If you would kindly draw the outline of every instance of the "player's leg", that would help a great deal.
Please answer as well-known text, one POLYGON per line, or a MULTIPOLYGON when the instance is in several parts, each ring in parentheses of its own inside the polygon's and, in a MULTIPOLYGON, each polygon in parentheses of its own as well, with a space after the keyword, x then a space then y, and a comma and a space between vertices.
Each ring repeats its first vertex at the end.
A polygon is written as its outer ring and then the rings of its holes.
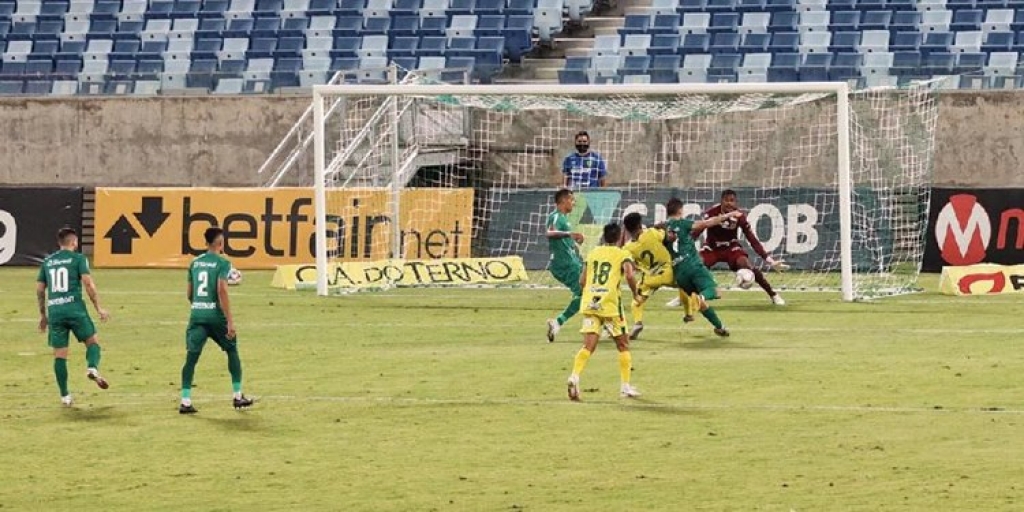
POLYGON ((227 334, 227 323, 211 327, 212 337, 217 344, 225 353, 227 357, 228 368, 232 383, 233 399, 233 406, 237 409, 243 409, 251 406, 255 401, 245 397, 242 391, 242 366, 238 352, 237 343, 237 337, 228 339, 227 334))
POLYGON ((549 342, 553 342, 555 337, 562 326, 573 316, 579 312, 582 293, 582 288, 579 282, 580 274, 582 270, 581 266, 574 265, 564 267, 552 268, 552 274, 558 281, 569 289, 572 293, 570 301, 563 311, 554 319, 549 319, 547 335, 549 342))
POLYGON ((181 402, 179 409, 179 413, 184 414, 191 414, 197 412, 192 404, 191 397, 191 391, 196 367, 209 334, 205 326, 199 324, 195 324, 190 322, 186 331, 186 359, 182 369, 181 402))
POLYGON ((65 407, 73 405, 73 401, 68 389, 68 374, 67 363, 69 339, 69 330, 62 320, 50 319, 48 326, 48 344, 53 350, 54 359, 53 368, 57 385, 60 393, 62 403, 65 407))
POLYGON ((741 250, 736 250, 730 262, 730 267, 734 272, 739 269, 744 268, 751 270, 755 276, 755 281, 768 295, 774 304, 779 305, 785 305, 785 302, 779 294, 775 292, 762 271, 751 264, 749 258, 745 252, 741 250))
MULTIPOLYGON (((674 285, 674 277, 671 268, 656 274, 642 274, 638 286, 640 294, 646 299, 650 297, 656 290, 662 287, 674 285)), ((647 302, 646 300, 639 303, 634 300, 631 303, 631 313, 634 323, 630 331, 629 336, 631 340, 637 340, 644 327, 643 321, 644 313, 644 308, 647 302)))
POLYGON ((697 295, 700 306, 701 313, 714 327, 715 334, 724 337, 729 336, 729 332, 724 326, 722 322, 714 308, 708 302, 720 298, 717 288, 717 284, 712 275, 706 268, 700 268, 695 270, 692 280, 695 287, 698 290, 697 295))
POLYGON ((574 357, 573 368, 568 380, 568 395, 570 399, 575 401, 579 400, 580 389, 579 386, 581 374, 584 370, 592 354, 596 350, 604 322, 600 317, 589 315, 584 315, 580 332, 583 336, 583 345, 574 357))
POLYGON ((91 380, 95 382, 100 389, 109 389, 109 382, 99 374, 99 366, 102 352, 97 333, 94 323, 86 313, 71 320, 70 323, 71 329, 77 339, 86 346, 87 377, 91 380))
POLYGON ((612 332, 615 334, 614 338, 618 352, 618 360, 620 375, 620 396, 626 398, 632 398, 639 397, 640 393, 631 384, 632 359, 629 347, 629 338, 626 334, 625 318, 621 316, 610 319, 612 332))

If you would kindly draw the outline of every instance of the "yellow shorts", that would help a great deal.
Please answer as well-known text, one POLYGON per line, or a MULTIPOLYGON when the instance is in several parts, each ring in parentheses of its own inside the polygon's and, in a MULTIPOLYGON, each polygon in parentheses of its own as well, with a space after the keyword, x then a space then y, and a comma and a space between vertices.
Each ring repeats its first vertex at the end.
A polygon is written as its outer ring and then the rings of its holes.
POLYGON ((623 315, 616 315, 608 317, 586 314, 582 314, 582 327, 579 333, 586 334, 593 334, 602 335, 602 328, 607 328, 610 333, 614 336, 626 335, 627 331, 626 321, 623 315))
POLYGON ((639 291, 642 296, 650 296, 656 290, 662 287, 674 286, 675 282, 673 270, 670 266, 655 274, 641 274, 641 279, 639 285, 639 291))

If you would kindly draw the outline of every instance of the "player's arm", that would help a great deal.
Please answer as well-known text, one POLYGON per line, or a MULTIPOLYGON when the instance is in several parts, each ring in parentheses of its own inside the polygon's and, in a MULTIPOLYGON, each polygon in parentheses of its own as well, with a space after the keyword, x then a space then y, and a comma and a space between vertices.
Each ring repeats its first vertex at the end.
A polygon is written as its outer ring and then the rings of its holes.
POLYGON ((632 293, 634 300, 639 303, 642 303, 645 299, 639 292, 633 263, 630 259, 623 262, 622 270, 628 285, 632 293))
POLYGON ((584 265, 583 268, 582 272, 580 274, 580 281, 579 283, 581 287, 581 289, 585 287, 586 287, 587 281, 587 269, 588 265, 584 265))
POLYGON ((723 214, 696 221, 692 225, 691 233, 699 233, 704 230, 711 227, 717 226, 730 219, 739 218, 743 214, 738 210, 736 210, 727 214, 723 214))
POLYGON ((767 263, 776 270, 781 271, 788 270, 789 266, 784 261, 778 260, 774 260, 766 251, 754 232, 752 228, 745 216, 739 219, 738 224, 751 248, 767 263))
POLYGON ((190 304, 191 303, 192 303, 194 296, 194 287, 191 281, 187 284, 187 298, 190 304))
POLYGON ((563 159, 562 172, 563 176, 561 182, 561 186, 568 188, 571 187, 571 173, 572 169, 571 162, 571 155, 567 156, 563 159))
POLYGON ((551 239, 572 238, 577 243, 583 243, 585 237, 580 233, 576 233, 566 230, 560 229, 556 222, 552 222, 547 226, 546 238, 551 239))
POLYGON ((93 305, 100 317, 101 321, 105 321, 109 319, 109 313, 101 305, 97 288, 95 283, 90 274, 85 274, 81 276, 82 283, 93 305))
POLYGON ((46 282, 44 281, 37 281, 36 295, 40 316, 39 329, 41 333, 46 331, 48 322, 46 304, 46 282))
POLYGON ((598 154, 598 171, 599 187, 602 188, 606 187, 607 183, 606 179, 607 175, 606 163, 604 159, 598 154))
POLYGON ((226 277, 221 276, 217 282, 218 303, 225 317, 227 324, 227 335, 229 339, 235 338, 236 334, 228 291, 228 285, 226 277))

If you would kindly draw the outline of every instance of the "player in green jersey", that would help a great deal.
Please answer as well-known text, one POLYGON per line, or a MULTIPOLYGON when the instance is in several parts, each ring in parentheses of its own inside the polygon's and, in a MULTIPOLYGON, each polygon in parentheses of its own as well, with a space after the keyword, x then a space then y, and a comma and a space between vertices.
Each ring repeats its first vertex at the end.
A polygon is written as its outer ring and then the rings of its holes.
POLYGON ((740 216, 742 212, 736 211, 702 220, 694 221, 682 217, 683 202, 677 198, 671 198, 666 205, 667 221, 664 226, 669 233, 670 251, 673 257, 673 271, 678 287, 688 294, 696 293, 701 314, 714 326, 714 332, 721 337, 729 336, 729 332, 725 327, 708 301, 719 298, 717 284, 709 270, 705 267, 694 242, 693 235, 704 230, 740 216))
POLYGON ((194 259, 189 266, 187 295, 191 305, 191 312, 186 333, 186 360, 182 370, 182 381, 180 414, 192 414, 197 412, 191 401, 191 391, 195 369, 206 341, 211 338, 227 355, 234 396, 233 404, 236 409, 247 408, 255 402, 244 396, 241 389, 242 377, 242 367, 237 348, 237 336, 229 300, 227 279, 231 269, 231 263, 221 256, 224 244, 224 231, 215 227, 206 230, 204 236, 208 246, 208 251, 194 259))
POLYGON ((77 251, 79 240, 74 228, 62 228, 57 232, 58 251, 44 259, 37 278, 37 295, 40 317, 39 328, 42 333, 49 330, 48 343, 54 353, 54 370, 63 405, 73 406, 73 400, 68 390, 67 358, 69 347, 69 334, 73 333, 78 341, 86 345, 87 377, 104 390, 110 385, 98 372, 101 350, 95 328, 82 297, 83 285, 102 322, 110 318, 108 313, 100 304, 97 288, 92 278, 87 259, 77 251))
POLYGON ((574 193, 568 189, 561 189, 556 192, 554 197, 556 209, 547 216, 546 231, 550 252, 549 269, 554 278, 568 288, 572 293, 571 301, 557 318, 547 320, 547 337, 549 342, 553 342, 562 325, 570 318, 579 312, 582 290, 580 279, 583 263, 577 245, 584 243, 584 236, 580 233, 573 232, 568 217, 575 205, 574 193))

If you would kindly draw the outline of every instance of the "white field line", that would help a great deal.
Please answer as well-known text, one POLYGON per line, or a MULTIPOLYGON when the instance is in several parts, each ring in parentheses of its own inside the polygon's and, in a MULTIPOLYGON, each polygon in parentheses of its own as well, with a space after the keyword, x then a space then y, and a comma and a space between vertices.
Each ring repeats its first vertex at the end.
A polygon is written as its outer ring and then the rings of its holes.
MULTIPOLYGON (((867 328, 862 327, 857 329, 859 333, 898 333, 921 334, 1024 334, 1024 328, 986 328, 982 329, 962 328, 921 328, 889 327, 867 328)), ((791 327, 752 326, 733 328, 735 332, 798 333, 849 333, 849 327, 816 327, 804 325, 795 325, 791 327)), ((241 328, 274 328, 315 327, 334 324, 330 321, 318 324, 306 322, 243 322, 238 323, 241 328)), ((186 326, 188 322, 184 320, 132 320, 125 323, 129 326, 186 326)), ((423 322, 394 322, 378 323, 358 322, 358 326, 371 328, 420 327, 427 325, 423 322)), ((645 331, 671 331, 702 330, 707 326, 698 322, 695 326, 645 325, 645 331)), ((35 324, 39 319, 23 317, 6 319, 0 317, 0 324, 35 324)), ((523 323, 487 323, 483 327, 508 329, 522 327, 523 323)), ((445 327, 463 328, 468 329, 481 327, 480 323, 457 323, 445 322, 445 327)))
MULTIPOLYGON (((390 406, 397 407, 468 406, 559 407, 604 407, 703 412, 723 411, 728 412, 811 413, 892 414, 979 414, 1024 415, 1024 409, 993 407, 946 407, 847 405, 797 404, 745 404, 681 402, 671 403, 656 402, 649 399, 615 401, 598 399, 574 403, 564 399, 472 398, 452 399, 432 398, 394 397, 268 395, 259 397, 254 411, 271 407, 272 402, 330 403, 334 404, 390 406)), ((113 407, 145 406, 159 404, 176 404, 177 395, 168 393, 155 394, 137 393, 101 393, 106 396, 124 399, 116 402, 94 401, 94 395, 80 398, 77 407, 86 411, 90 406, 113 407)), ((39 404, 19 406, 18 410, 35 410, 60 409, 58 400, 42 400, 39 404)), ((13 398, 18 399, 42 397, 52 397, 53 393, 31 392, 20 393, 0 392, 0 398, 13 398)), ((200 396, 195 400, 199 404, 206 402, 228 403, 230 398, 205 398, 200 396)))

